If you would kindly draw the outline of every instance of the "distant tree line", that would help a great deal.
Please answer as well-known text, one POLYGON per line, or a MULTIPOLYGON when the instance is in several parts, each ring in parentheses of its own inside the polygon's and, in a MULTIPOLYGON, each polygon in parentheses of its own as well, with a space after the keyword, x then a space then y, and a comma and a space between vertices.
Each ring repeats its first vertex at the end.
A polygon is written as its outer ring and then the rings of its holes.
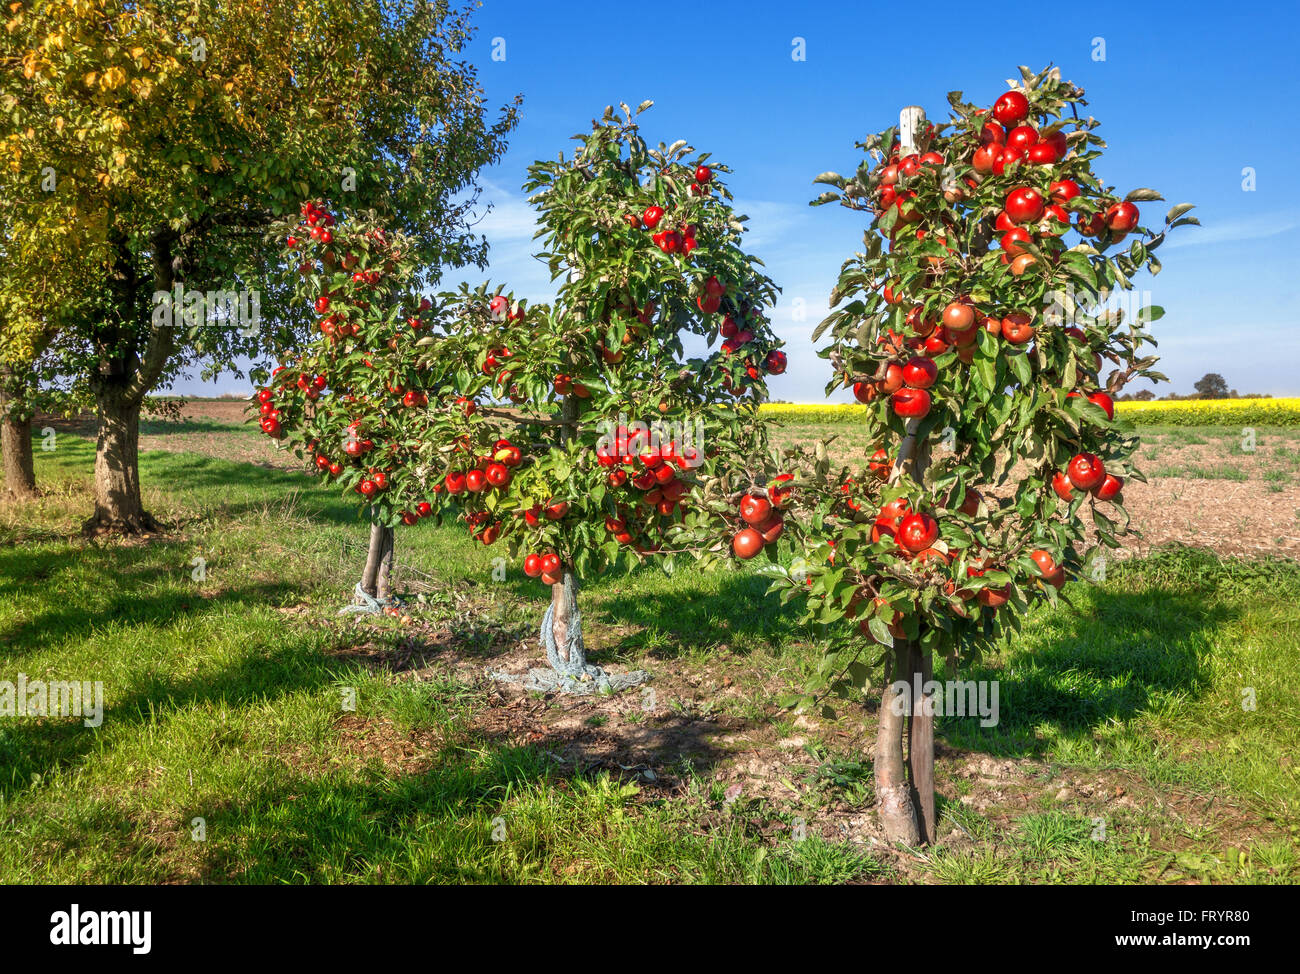
MULTIPOLYGON (((1222 375, 1215 373, 1208 373, 1194 384, 1195 393, 1186 396, 1173 393, 1158 397, 1160 401, 1209 399, 1252 399, 1273 398, 1269 395, 1256 393, 1241 394, 1235 389, 1230 389, 1222 375)), ((1117 401, 1147 401, 1158 400, 1152 390, 1141 390, 1134 393, 1121 395, 1117 401)))

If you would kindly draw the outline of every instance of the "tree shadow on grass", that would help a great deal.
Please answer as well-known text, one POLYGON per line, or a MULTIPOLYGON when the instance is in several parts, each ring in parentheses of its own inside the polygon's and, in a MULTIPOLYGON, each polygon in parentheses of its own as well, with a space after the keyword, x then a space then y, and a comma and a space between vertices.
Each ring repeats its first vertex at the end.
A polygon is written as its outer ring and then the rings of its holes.
POLYGON ((431 883, 507 883, 534 880, 552 854, 592 811, 593 803, 576 797, 580 779, 535 746, 509 746, 468 749, 447 747, 430 753, 426 768, 411 773, 381 768, 302 768, 231 796, 200 795, 164 818, 141 822, 109 798, 82 807, 46 841, 63 857, 96 862, 96 882, 119 861, 138 863, 128 880, 162 882, 189 881, 220 884, 431 883), (187 842, 193 816, 203 817, 207 838, 203 843, 187 842), (168 833, 181 835, 185 849, 169 849, 168 833), (112 861, 104 855, 105 843, 111 844, 112 861))
POLYGON ((209 834, 229 837, 210 846, 203 880, 218 883, 323 883, 327 882, 500 883, 546 880, 549 860, 569 843, 565 833, 593 827, 583 820, 597 810, 597 802, 577 796, 588 779, 557 763, 539 747, 508 745, 467 750, 445 749, 433 755, 431 765, 420 773, 372 775, 365 783, 306 777, 252 795, 207 813, 209 834))
POLYGON ((1041 756, 1056 738, 1091 742, 1100 728, 1135 718, 1173 696, 1198 697, 1209 688, 1208 659, 1214 648, 1214 634, 1240 616, 1240 610, 1195 591, 1163 586, 1138 584, 1135 589, 1107 588, 1087 592, 1088 609, 1057 616, 1063 627, 1028 632, 1004 667, 978 666, 962 673, 959 680, 998 681, 998 724, 981 728, 979 717, 940 717, 935 728, 948 745, 1004 756, 1041 756))
POLYGON ((5 659, 42 649, 50 641, 85 638, 110 626, 146 626, 156 628, 170 626, 186 617, 224 611, 234 604, 281 605, 300 588, 291 583, 266 583, 225 589, 212 596, 195 585, 192 591, 169 589, 160 584, 189 577, 192 546, 178 541, 165 541, 134 548, 100 548, 89 546, 81 549, 27 552, 21 549, 0 549, 0 599, 15 598, 35 585, 61 586, 65 575, 73 588, 85 583, 73 575, 90 573, 102 579, 100 594, 111 591, 111 595, 86 604, 55 598, 42 600, 44 611, 18 618, 0 630, 0 641, 5 659))
MULTIPOLYGON (((658 660, 676 659, 695 649, 718 650, 745 657, 758 648, 776 648, 809 638, 809 628, 799 621, 799 606, 783 604, 775 594, 767 595, 772 579, 763 574, 734 572, 723 575, 677 574, 668 582, 637 586, 635 573, 617 592, 600 593, 596 615, 600 621, 613 626, 635 626, 639 629, 624 636, 608 649, 623 655, 643 654, 658 660)), ((654 568, 642 570, 663 577, 654 568)))
MULTIPOLYGON (((616 861, 619 840, 616 822, 624 818, 619 800, 606 804, 600 796, 615 792, 617 784, 602 790, 596 779, 606 771, 614 782, 634 777, 608 762, 589 760, 550 737, 522 746, 491 737, 471 749, 447 747, 431 755, 429 767, 417 773, 373 773, 363 782, 304 776, 205 812, 210 834, 230 838, 210 846, 203 880, 216 883, 343 882, 456 883, 506 883, 562 880, 566 874, 549 870, 573 864, 583 842, 598 844, 616 861)), ((579 881, 599 881, 599 867, 589 861, 579 881)), ((656 786, 641 782, 641 790, 653 798, 656 786)), ((685 844, 697 841, 688 833, 682 834, 685 844)))
POLYGON ((17 614, 0 629, 0 678, 16 682, 19 671, 35 680, 104 682, 106 701, 101 728, 87 728, 80 717, 14 718, 0 724, 0 795, 25 789, 40 777, 81 761, 103 746, 103 729, 149 723, 194 706, 220 705, 234 707, 265 704, 299 692, 313 692, 337 685, 348 675, 396 668, 391 643, 402 644, 393 631, 326 624, 255 627, 237 662, 205 664, 205 649, 186 644, 183 636, 169 646, 169 632, 193 633, 257 611, 301 601, 301 587, 289 582, 255 582, 209 591, 188 583, 190 547, 169 540, 146 546, 27 552, 0 548, 0 599, 19 598, 35 584, 57 587, 35 602, 34 610, 17 614), (84 656, 65 664, 24 662, 52 645, 75 645, 113 632, 113 656, 101 666, 84 656), (358 642, 384 645, 372 653, 351 653, 358 642), (104 578, 103 588, 87 590, 86 574, 104 578))
MULTIPOLYGON (((99 728, 87 728, 80 717, 24 718, 7 722, 0 740, 0 765, 9 773, 0 779, 0 796, 11 797, 52 772, 80 762, 102 747, 105 730, 151 723, 194 705, 217 704, 233 707, 265 703, 299 691, 312 691, 338 683, 338 667, 319 651, 319 641, 312 633, 292 634, 285 632, 278 645, 261 651, 254 647, 236 665, 218 669, 202 668, 188 676, 177 676, 165 670, 142 666, 133 677, 135 683, 126 694, 114 694, 115 686, 105 686, 105 695, 113 702, 105 704, 99 728)), ((269 586, 250 586, 207 601, 199 608, 220 614, 238 611, 242 605, 260 604, 269 593, 269 586)), ((56 672, 39 674, 47 680, 103 680, 96 672, 56 672)), ((176 621, 174 615, 159 618, 160 625, 176 621)))

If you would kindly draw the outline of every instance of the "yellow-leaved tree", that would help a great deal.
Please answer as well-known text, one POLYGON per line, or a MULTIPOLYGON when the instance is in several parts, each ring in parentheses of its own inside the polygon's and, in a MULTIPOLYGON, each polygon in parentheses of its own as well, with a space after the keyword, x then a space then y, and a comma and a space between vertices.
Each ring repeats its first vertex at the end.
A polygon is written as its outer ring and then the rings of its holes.
POLYGON ((517 99, 491 120, 471 66, 459 59, 472 33, 467 10, 428 0, 271 2, 240 0, 16 0, 7 5, 0 41, 0 167, 7 202, 0 215, 12 228, 40 227, 34 260, 7 273, 5 284, 21 306, 22 331, 58 328, 61 370, 83 379, 95 402, 98 424, 94 513, 87 528, 130 532, 157 528, 141 501, 137 456, 139 414, 149 392, 194 368, 236 371, 241 357, 280 349, 300 338, 310 321, 304 309, 276 306, 270 328, 258 321, 282 247, 265 237, 268 227, 307 197, 373 210, 410 235, 425 267, 483 263, 487 244, 468 227, 477 170, 498 158, 517 119, 517 99), (83 286, 90 295, 54 320, 26 300, 35 277, 77 255, 90 272, 83 286))

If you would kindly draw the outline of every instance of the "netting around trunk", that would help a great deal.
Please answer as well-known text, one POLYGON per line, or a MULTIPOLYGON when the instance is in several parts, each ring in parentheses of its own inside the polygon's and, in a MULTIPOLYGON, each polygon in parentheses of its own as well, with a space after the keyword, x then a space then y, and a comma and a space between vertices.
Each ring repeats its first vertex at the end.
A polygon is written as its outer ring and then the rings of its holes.
POLYGON ((581 616, 576 607, 572 608, 565 640, 566 652, 561 654, 553 633, 554 607, 553 603, 545 613, 540 630, 541 640, 551 669, 533 668, 522 676, 489 670, 489 675, 497 681, 518 684, 526 689, 544 692, 563 692, 577 694, 612 693, 638 685, 649 680, 649 674, 644 671, 634 671, 622 674, 609 674, 600 667, 587 663, 582 637, 581 616))
POLYGON ((354 602, 340 609, 338 614, 381 614, 385 608, 392 606, 399 607, 405 603, 398 597, 380 598, 369 595, 365 590, 362 582, 358 582, 354 591, 354 602))

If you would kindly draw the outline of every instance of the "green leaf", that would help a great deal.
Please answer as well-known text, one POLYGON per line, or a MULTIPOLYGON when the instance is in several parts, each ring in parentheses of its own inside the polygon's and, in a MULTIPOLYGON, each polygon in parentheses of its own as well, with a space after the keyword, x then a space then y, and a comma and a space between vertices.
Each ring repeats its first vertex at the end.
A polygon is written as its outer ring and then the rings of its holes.
POLYGON ((1022 388, 1027 388, 1032 384, 1033 372, 1026 355, 1021 354, 1007 355, 1006 360, 1022 388))
POLYGON ((1165 199, 1162 195, 1156 191, 1148 188, 1140 188, 1132 191, 1125 196, 1124 201, 1129 202, 1158 201, 1165 199))

